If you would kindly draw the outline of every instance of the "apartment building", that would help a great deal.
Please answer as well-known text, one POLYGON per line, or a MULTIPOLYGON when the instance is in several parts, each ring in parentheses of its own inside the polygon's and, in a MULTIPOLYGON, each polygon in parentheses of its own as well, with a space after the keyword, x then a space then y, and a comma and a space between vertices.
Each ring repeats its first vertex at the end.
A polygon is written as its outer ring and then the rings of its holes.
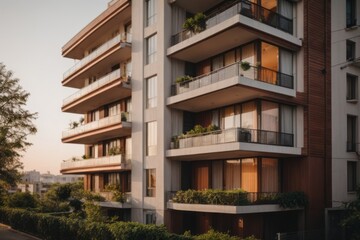
POLYGON ((331 208, 326 209, 327 218, 328 234, 327 239, 346 239, 342 229, 337 226, 344 214, 344 203, 355 200, 356 198, 356 186, 360 184, 360 164, 358 163, 360 158, 359 131, 359 123, 360 109, 358 101, 359 86, 358 79, 360 72, 360 51, 359 47, 360 41, 359 19, 360 13, 360 5, 358 1, 354 0, 332 0, 331 15, 331 68, 332 82, 331 86, 332 102, 331 100, 332 111, 331 115, 332 121, 332 175, 332 201, 331 208))
POLYGON ((115 0, 110 2, 108 8, 80 31, 62 49, 62 55, 79 61, 63 75, 62 85, 80 89, 64 101, 62 111, 83 114, 84 121, 63 133, 62 142, 85 145, 84 159, 61 164, 61 173, 85 174, 84 188, 101 194, 108 184, 118 184, 121 191, 132 195, 129 204, 110 205, 125 219, 147 223, 165 224, 172 232, 181 233, 188 229, 193 233, 202 233, 212 228, 242 237, 252 235, 264 239, 274 239, 277 233, 298 232, 313 233, 314 239, 319 239, 318 231, 324 228, 324 209, 331 206, 331 130, 330 5, 327 1, 303 0, 232 1, 212 0, 203 1, 173 0, 164 1, 150 0, 143 1, 115 0), (285 209, 276 204, 254 204, 243 206, 232 206, 178 203, 170 200, 174 192, 187 189, 200 190, 210 189, 231 190, 240 188, 246 191, 251 202, 255 202, 267 194, 304 191, 310 203, 304 208, 285 209), (198 13, 206 14, 205 22, 195 29, 184 29, 183 24, 190 18, 202 17, 198 13))

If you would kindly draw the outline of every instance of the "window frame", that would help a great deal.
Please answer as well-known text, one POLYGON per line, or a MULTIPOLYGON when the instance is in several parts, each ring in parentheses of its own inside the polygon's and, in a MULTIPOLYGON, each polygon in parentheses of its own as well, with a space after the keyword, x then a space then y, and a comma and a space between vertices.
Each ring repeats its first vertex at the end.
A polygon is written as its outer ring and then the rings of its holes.
POLYGON ((156 9, 157 7, 156 2, 159 0, 146 0, 146 25, 147 27, 153 25, 157 20, 157 13, 156 9), (152 10, 154 11, 149 11, 152 10))
POLYGON ((347 83, 346 90, 346 100, 349 101, 353 101, 358 99, 357 94, 358 76, 350 74, 347 74, 346 85, 347 83))
POLYGON ((357 162, 353 161, 347 161, 347 192, 349 193, 354 192, 356 191, 357 181, 357 162), (351 174, 350 176, 350 172, 351 170, 351 174))
POLYGON ((350 40, 346 40, 346 60, 349 61, 353 61, 355 59, 356 53, 356 44, 355 42, 350 40))
POLYGON ((150 169, 146 169, 145 178, 146 176, 146 191, 145 196, 148 197, 156 197, 156 169, 154 168, 150 169), (155 176, 154 181, 151 180, 151 176, 155 176))
POLYGON ((153 108, 157 107, 157 75, 155 75, 151 77, 146 79, 146 108, 153 108), (150 91, 153 90, 154 90, 154 92, 150 91))
POLYGON ((351 27, 356 26, 357 22, 356 15, 356 0, 346 0, 346 13, 345 11, 346 18, 345 20, 346 24, 346 28, 350 28, 351 27))
POLYGON ((151 64, 157 61, 157 34, 154 34, 150 36, 146 39, 146 64, 151 64))
POLYGON ((347 132, 346 145, 347 146, 346 148, 347 152, 356 152, 357 130, 357 117, 353 115, 347 115, 347 122, 346 120, 347 125, 346 134, 347 132), (348 134, 350 133, 351 135, 348 134))
POLYGON ((157 153, 157 121, 151 121, 146 123, 146 156, 155 156, 157 153), (154 136, 150 136, 152 132, 154 134, 155 134, 154 136))

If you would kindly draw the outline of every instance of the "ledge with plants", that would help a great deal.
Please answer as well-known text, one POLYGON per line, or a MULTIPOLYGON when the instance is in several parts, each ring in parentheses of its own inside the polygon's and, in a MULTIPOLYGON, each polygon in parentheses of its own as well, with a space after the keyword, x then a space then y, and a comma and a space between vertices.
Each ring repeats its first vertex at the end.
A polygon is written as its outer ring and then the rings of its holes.
POLYGON ((231 206, 260 205, 258 204, 279 204, 283 208, 305 208, 308 202, 306 195, 302 192, 273 193, 250 193, 240 189, 236 190, 215 190, 209 189, 207 190, 195 190, 177 191, 170 201, 175 203, 194 204, 228 205, 231 206))

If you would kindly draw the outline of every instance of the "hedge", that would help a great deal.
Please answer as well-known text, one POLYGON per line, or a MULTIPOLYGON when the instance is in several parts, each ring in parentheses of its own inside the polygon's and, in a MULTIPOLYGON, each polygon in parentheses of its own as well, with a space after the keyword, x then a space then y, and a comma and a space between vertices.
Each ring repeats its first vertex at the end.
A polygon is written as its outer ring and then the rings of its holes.
POLYGON ((129 239, 136 240, 196 240, 211 239, 232 240, 238 238, 211 230, 207 233, 195 236, 189 234, 179 235, 168 232, 164 225, 149 225, 133 222, 117 222, 113 223, 91 222, 63 217, 52 216, 48 214, 32 212, 24 209, 14 209, 5 207, 3 208, 0 207, 0 222, 9 225, 14 229, 31 234, 45 240, 67 240, 71 239, 82 240, 125 240, 129 239))

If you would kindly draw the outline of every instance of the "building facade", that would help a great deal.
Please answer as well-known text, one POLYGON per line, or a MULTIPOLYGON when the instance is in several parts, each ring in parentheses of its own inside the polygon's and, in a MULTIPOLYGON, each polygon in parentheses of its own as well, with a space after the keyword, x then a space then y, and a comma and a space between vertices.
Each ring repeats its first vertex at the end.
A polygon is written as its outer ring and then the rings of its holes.
POLYGON ((242 237, 252 235, 264 239, 274 239, 277 233, 306 232, 318 239, 324 227, 324 209, 332 205, 331 170, 332 159, 331 90, 331 65, 330 2, 310 0, 229 1, 215 0, 200 1, 178 0, 161 1, 153 0, 140 1, 116 0, 110 2, 107 9, 86 26, 63 47, 62 55, 79 61, 65 73, 62 82, 63 86, 77 88, 76 92, 64 100, 62 111, 81 114, 84 119, 64 132, 62 142, 84 144, 84 158, 62 163, 61 170, 64 174, 85 174, 84 188, 102 194, 109 184, 114 184, 122 191, 131 195, 131 204, 118 206, 118 211, 125 211, 131 220, 146 223, 165 224, 172 232, 181 233, 188 229, 193 233, 202 233, 212 228, 242 237), (201 191, 208 189, 233 190, 242 188, 251 202, 258 202, 264 195, 300 191, 305 192, 309 202, 305 208, 285 209, 276 204, 260 204, 233 207, 229 206, 179 203, 169 200, 175 191, 192 189, 201 191))

